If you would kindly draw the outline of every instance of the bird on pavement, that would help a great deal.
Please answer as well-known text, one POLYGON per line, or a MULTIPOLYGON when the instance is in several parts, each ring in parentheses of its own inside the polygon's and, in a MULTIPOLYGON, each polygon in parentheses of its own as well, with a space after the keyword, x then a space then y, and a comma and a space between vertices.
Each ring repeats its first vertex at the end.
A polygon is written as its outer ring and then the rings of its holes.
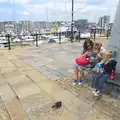
POLYGON ((53 108, 57 109, 61 108, 62 104, 62 101, 58 101, 54 103, 52 107, 53 108))

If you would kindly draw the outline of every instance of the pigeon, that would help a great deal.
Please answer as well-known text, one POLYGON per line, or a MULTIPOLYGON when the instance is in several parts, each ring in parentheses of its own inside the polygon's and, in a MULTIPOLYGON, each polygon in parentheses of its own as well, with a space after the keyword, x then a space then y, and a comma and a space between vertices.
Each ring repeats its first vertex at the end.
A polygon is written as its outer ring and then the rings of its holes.
POLYGON ((62 101, 58 101, 51 107, 57 109, 61 108, 62 104, 62 101))

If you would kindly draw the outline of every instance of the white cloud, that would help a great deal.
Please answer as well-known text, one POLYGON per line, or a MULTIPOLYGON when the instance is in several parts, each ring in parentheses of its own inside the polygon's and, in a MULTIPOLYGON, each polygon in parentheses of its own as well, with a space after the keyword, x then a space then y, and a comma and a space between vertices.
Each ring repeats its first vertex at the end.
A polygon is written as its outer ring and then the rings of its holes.
POLYGON ((23 11, 21 14, 25 16, 27 16, 31 14, 27 11, 23 11))
MULTIPOLYGON (((56 0, 56 3, 55 0, 48 0, 50 1, 40 3, 38 4, 29 4, 23 5, 25 9, 31 13, 35 16, 34 18, 41 20, 45 20, 46 18, 46 5, 47 3, 47 8, 49 20, 71 20, 71 0, 56 0)), ((91 3, 91 4, 87 4, 89 3, 89 0, 74 0, 75 17, 75 19, 84 18, 89 19, 91 21, 97 21, 97 19, 101 16, 105 15, 106 14, 111 15, 111 19, 113 20, 115 12, 116 12, 116 8, 117 6, 118 0, 102 0, 100 1, 104 3, 101 3, 99 6, 100 0, 97 0, 96 1, 94 5, 94 3, 92 4, 92 1, 95 1, 93 0, 91 0, 91 3), (97 1, 98 1, 98 5, 97 2, 97 1)))
POLYGON ((31 0, 0 0, 0 3, 11 3, 22 4, 26 4, 31 2, 31 0))
MULTIPOLYGON (((47 6, 48 16, 49 20, 71 20, 71 0, 35 0, 37 1, 31 0, 0 0, 0 2, 4 2, 20 4, 24 9, 24 12, 21 11, 22 15, 25 16, 29 16, 29 19, 36 20, 46 20, 47 16, 46 9, 46 4, 47 6)), ((107 14, 110 15, 112 20, 114 19, 114 16, 116 11, 117 5, 119 0, 74 0, 74 10, 75 12, 74 19, 80 19, 85 18, 90 20, 88 21, 97 21, 99 17, 107 14)))

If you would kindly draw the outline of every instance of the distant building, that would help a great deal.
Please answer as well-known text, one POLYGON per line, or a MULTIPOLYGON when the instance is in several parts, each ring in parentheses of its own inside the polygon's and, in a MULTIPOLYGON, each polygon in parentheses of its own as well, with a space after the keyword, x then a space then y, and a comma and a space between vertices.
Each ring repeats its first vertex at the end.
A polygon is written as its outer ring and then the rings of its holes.
POLYGON ((4 22, 0 22, 0 32, 3 32, 5 30, 4 27, 4 22))
POLYGON ((13 31, 14 31, 14 27, 15 21, 5 21, 4 24, 4 29, 6 32, 10 31, 8 32, 13 31))
POLYGON ((33 27, 33 25, 31 21, 19 21, 18 26, 20 31, 23 31, 21 30, 26 31, 31 31, 33 27))
POLYGON ((110 16, 106 15, 107 16, 100 17, 98 22, 98 26, 103 28, 106 29, 107 29, 110 22, 110 16))
POLYGON ((100 17, 98 22, 98 26, 101 27, 103 27, 103 17, 100 17))
POLYGON ((107 29, 110 22, 110 16, 104 16, 104 28, 106 28, 107 29))
POLYGON ((86 19, 78 19, 80 20, 76 20, 74 23, 75 27, 79 30, 83 31, 87 28, 88 22, 88 20, 86 19))
POLYGON ((96 23, 92 22, 90 22, 87 24, 87 28, 92 28, 97 26, 96 23))
POLYGON ((34 29, 40 30, 41 29, 46 29, 48 24, 49 23, 47 23, 44 21, 35 21, 34 24, 34 29))

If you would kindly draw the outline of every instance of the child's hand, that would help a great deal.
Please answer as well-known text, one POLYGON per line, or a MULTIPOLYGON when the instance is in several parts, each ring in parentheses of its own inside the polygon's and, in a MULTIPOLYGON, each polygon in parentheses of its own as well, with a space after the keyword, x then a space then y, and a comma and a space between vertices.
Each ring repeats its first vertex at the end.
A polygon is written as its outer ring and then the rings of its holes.
POLYGON ((85 55, 89 55, 89 52, 85 52, 85 55))
POLYGON ((85 56, 85 57, 89 55, 89 52, 84 52, 86 53, 81 56, 85 56))
POLYGON ((98 52, 97 58, 101 58, 100 52, 99 54, 98 52))

